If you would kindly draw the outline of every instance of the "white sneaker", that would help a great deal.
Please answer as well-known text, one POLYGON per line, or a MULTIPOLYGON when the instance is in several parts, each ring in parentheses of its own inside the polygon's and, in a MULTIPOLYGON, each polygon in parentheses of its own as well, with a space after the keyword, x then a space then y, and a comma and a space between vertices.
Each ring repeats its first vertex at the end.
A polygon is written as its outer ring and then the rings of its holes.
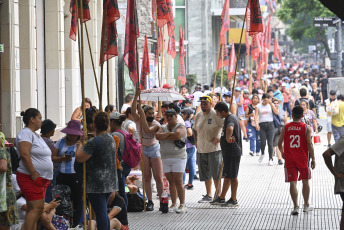
POLYGON ((176 212, 177 208, 175 204, 172 204, 169 208, 169 212, 176 212))
POLYGON ((312 206, 308 205, 309 206, 304 205, 303 213, 304 212, 310 212, 314 210, 314 208, 312 206))
POLYGON ((258 152, 257 151, 256 156, 260 156, 260 152, 258 152))
POLYGON ((264 154, 260 156, 258 160, 259 163, 262 163, 263 160, 265 155, 264 154))
POLYGON ((176 213, 186 213, 187 211, 187 209, 185 204, 180 204, 180 205, 176 211, 176 213))
POLYGON ((293 212, 292 210, 291 215, 298 215, 299 213, 299 207, 294 207, 293 212))
POLYGON ((272 159, 270 159, 268 164, 270 165, 268 166, 273 166, 274 164, 272 159))

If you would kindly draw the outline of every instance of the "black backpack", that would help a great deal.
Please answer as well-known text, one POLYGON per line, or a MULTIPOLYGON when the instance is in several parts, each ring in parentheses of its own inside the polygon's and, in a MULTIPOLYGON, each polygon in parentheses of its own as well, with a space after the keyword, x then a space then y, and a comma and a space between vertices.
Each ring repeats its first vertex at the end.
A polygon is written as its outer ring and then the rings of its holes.
POLYGON ((20 155, 16 148, 17 147, 12 146, 7 149, 7 150, 10 154, 11 158, 12 170, 12 172, 16 172, 18 167, 19 167, 19 163, 21 159, 20 155))
POLYGON ((131 194, 129 193, 127 194, 128 202, 127 212, 142 212, 144 209, 144 202, 142 198, 137 194, 131 194))
POLYGON ((61 200, 60 203, 61 204, 57 207, 56 208, 56 214, 61 216, 68 217, 73 217, 72 203, 71 200, 71 190, 69 186, 67 185, 55 185, 51 192, 52 194, 52 199, 61 200))

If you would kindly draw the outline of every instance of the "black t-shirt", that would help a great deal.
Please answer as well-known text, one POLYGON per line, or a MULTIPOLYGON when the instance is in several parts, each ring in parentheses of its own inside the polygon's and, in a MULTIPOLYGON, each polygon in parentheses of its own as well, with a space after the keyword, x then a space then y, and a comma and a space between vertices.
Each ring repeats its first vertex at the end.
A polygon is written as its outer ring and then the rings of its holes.
MULTIPOLYGON (((249 105, 248 108, 249 110, 248 115, 253 114, 251 113, 255 113, 255 107, 254 109, 252 105, 249 105)), ((251 122, 251 116, 249 119, 249 122, 251 122)))
POLYGON ((117 207, 121 209, 121 211, 114 217, 117 218, 119 220, 122 225, 128 225, 127 209, 126 206, 124 199, 120 196, 116 194, 115 198, 114 199, 110 205, 108 205, 108 212, 109 212, 115 207, 117 207))
POLYGON ((321 89, 322 91, 326 91, 327 89, 328 83, 328 79, 326 78, 322 78, 320 81, 321 85, 321 89))
POLYGON ((221 136, 220 143, 222 151, 223 156, 226 157, 238 157, 242 155, 242 143, 241 130, 238 117, 232 114, 230 114, 225 120, 221 136), (226 130, 228 126, 232 126, 234 128, 232 137, 233 136, 235 137, 235 141, 232 143, 228 143, 226 140, 226 130))
POLYGON ((311 95, 314 99, 316 101, 320 101, 321 100, 320 95, 320 89, 315 90, 317 91, 313 91, 312 89, 311 94, 311 95))
POLYGON ((314 107, 315 109, 315 106, 313 100, 309 100, 308 98, 300 98, 300 99, 295 101, 295 106, 297 106, 301 104, 299 103, 303 100, 308 101, 309 105, 309 109, 312 110, 314 107))

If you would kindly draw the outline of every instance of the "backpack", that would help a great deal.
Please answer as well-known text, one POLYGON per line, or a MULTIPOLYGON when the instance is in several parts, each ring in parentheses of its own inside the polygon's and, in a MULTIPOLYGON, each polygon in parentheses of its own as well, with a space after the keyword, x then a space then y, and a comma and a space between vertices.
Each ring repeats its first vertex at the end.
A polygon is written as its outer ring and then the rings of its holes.
POLYGON ((12 167, 12 172, 16 172, 18 167, 19 167, 19 163, 21 159, 20 155, 16 148, 17 147, 12 146, 7 149, 7 150, 10 154, 12 167))
POLYGON ((136 193, 137 194, 132 194, 128 193, 127 195, 128 201, 127 212, 142 212, 144 209, 144 202, 142 198, 136 193))
POLYGON ((60 201, 60 205, 56 207, 56 214, 60 216, 69 217, 73 217, 72 203, 71 200, 71 190, 69 186, 67 185, 63 185, 59 184, 54 187, 51 192, 52 194, 52 199, 57 199, 57 197, 60 201))
POLYGON ((128 166, 132 168, 136 168, 140 163, 142 159, 142 146, 131 134, 126 131, 122 130, 117 130, 114 132, 118 132, 124 135, 125 143, 125 150, 123 154, 122 159, 128 166))

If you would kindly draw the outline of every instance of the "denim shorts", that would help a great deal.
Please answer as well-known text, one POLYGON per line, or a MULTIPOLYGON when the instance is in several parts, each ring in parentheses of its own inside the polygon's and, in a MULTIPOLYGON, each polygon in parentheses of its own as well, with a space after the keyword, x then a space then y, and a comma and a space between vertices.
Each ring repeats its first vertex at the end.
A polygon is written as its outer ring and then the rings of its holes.
POLYGON ((143 146, 143 155, 147 156, 149 158, 157 158, 161 157, 160 152, 160 145, 158 141, 155 145, 146 147, 147 146, 143 146))

